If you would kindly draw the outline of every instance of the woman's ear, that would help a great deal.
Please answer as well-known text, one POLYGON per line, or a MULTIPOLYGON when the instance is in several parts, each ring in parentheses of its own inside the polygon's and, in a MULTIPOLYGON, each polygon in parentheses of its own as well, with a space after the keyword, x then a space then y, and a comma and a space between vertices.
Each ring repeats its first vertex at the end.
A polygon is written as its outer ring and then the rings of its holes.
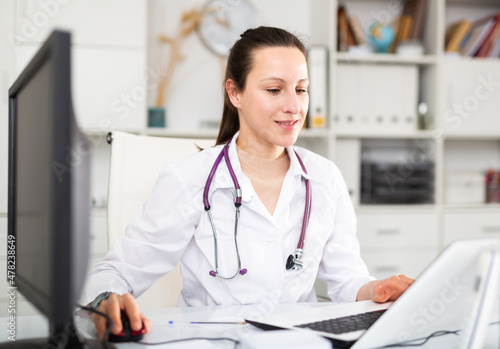
POLYGON ((228 79, 225 85, 226 91, 231 102, 235 108, 240 108, 239 89, 236 84, 232 79, 228 79))

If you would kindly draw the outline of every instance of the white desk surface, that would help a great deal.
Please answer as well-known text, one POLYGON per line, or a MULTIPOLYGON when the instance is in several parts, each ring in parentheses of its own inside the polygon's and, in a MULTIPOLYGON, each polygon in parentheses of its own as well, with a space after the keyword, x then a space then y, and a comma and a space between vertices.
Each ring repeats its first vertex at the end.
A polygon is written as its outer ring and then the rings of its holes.
MULTIPOLYGON (((153 327, 149 333, 145 335, 143 341, 154 343, 184 338, 201 337, 227 337, 239 340, 248 338, 262 331, 250 325, 219 325, 189 324, 190 321, 242 321, 246 316, 257 314, 267 315, 277 312, 283 312, 312 307, 327 305, 332 303, 303 303, 301 304, 266 304, 254 305, 194 307, 188 308, 169 308, 144 310, 144 313, 153 321, 153 327), (169 324, 172 320, 175 324, 169 324)), ((44 317, 40 315, 16 317, 16 339, 46 337, 48 332, 48 326, 44 317)), ((156 348, 236 348, 235 344, 229 341, 188 341, 167 345, 154 346, 156 348)), ((418 348, 454 348, 459 347, 454 334, 430 339, 428 343, 418 348)), ((491 325, 489 329, 484 348, 492 349, 500 348, 500 325, 491 325)), ((77 326, 85 336, 93 336, 95 332, 90 317, 84 317, 76 316, 77 326)), ((142 346, 136 343, 115 344, 118 349, 123 349, 142 346)), ((0 342, 7 341, 7 335, 4 329, 0 334, 0 342)), ((8 318, 0 318, 0 324, 7 324, 8 318)), ((8 326, 1 325, 1 329, 8 326)))

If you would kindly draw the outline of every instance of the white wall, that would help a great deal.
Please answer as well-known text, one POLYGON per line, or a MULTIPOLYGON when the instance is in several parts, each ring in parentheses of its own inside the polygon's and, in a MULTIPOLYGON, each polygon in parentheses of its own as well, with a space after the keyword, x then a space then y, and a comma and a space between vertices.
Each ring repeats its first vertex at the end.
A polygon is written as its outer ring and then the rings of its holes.
MULTIPOLYGON (((210 52, 201 41, 196 31, 184 40, 182 51, 186 58, 176 67, 166 102, 167 116, 167 127, 177 130, 190 130, 200 128, 204 121, 219 122, 222 113, 223 85, 223 78, 225 67, 225 60, 210 52)), ((158 39, 159 35, 175 36, 179 29, 181 14, 194 8, 201 9, 207 0, 185 0, 181 1, 165 0, 150 0, 149 5, 148 30, 148 66, 155 69, 160 63, 164 68, 168 59, 169 45, 160 45, 158 39)), ((293 8, 295 13, 301 13, 300 19, 288 14, 282 1, 252 0, 251 4, 255 9, 257 15, 258 25, 268 25, 282 27, 302 36, 307 43, 312 42, 313 24, 314 20, 310 4, 301 0, 290 0, 286 2, 286 7, 293 8)), ((156 97, 156 91, 152 91, 148 99, 150 105, 154 104, 156 97)), ((327 29, 322 33, 328 33, 327 29)))

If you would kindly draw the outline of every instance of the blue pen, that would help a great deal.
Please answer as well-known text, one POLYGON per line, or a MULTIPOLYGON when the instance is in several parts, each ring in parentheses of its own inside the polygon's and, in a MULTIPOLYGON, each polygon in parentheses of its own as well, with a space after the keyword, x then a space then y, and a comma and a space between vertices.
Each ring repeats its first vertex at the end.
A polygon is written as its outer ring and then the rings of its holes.
POLYGON ((231 321, 227 322, 221 321, 195 321, 187 322, 175 321, 171 320, 170 322, 169 320, 169 325, 180 324, 234 324, 243 325, 248 323, 244 321, 231 321))

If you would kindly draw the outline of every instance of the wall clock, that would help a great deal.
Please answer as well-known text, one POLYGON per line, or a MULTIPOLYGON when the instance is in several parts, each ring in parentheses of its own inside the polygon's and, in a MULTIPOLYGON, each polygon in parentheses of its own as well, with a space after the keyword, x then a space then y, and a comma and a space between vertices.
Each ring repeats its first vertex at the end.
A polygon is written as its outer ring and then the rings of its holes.
POLYGON ((199 34, 201 39, 204 43, 211 51, 220 56, 227 56, 235 41, 239 39, 241 34, 247 29, 256 27, 256 11, 251 4, 244 0, 209 0, 206 4, 203 12, 204 14, 198 28, 199 34))

